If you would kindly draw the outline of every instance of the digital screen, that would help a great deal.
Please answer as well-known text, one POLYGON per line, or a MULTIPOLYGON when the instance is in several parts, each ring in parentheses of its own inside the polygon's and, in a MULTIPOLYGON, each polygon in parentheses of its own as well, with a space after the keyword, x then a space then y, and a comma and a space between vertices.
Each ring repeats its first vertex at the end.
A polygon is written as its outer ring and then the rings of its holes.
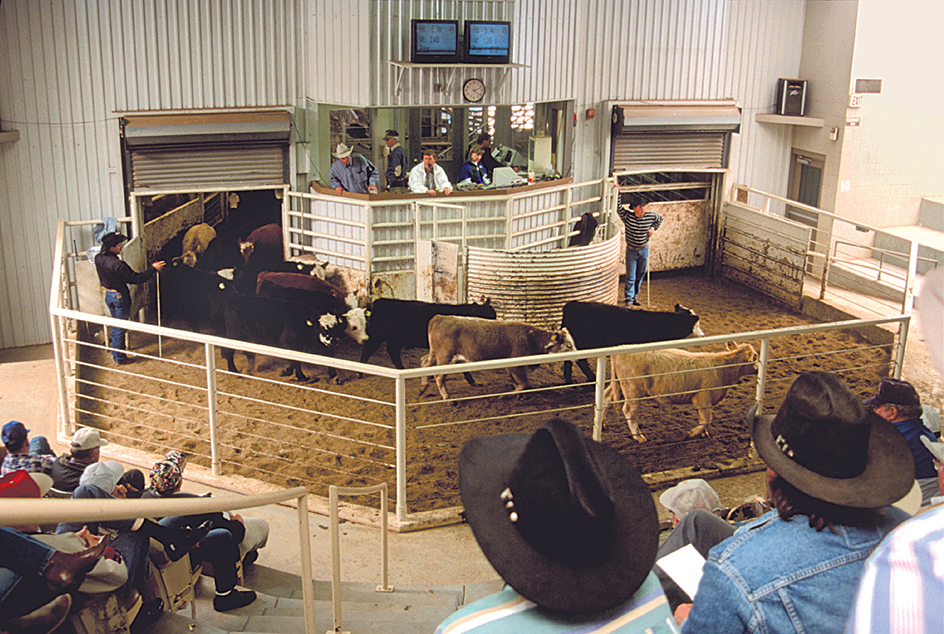
POLYGON ((475 23, 469 25, 469 34, 468 51, 471 56, 505 56, 509 55, 510 35, 510 25, 506 23, 475 23))
POLYGON ((457 49, 458 34, 456 23, 433 23, 427 22, 417 24, 416 35, 416 52, 424 54, 436 54, 441 53, 454 54, 457 49))

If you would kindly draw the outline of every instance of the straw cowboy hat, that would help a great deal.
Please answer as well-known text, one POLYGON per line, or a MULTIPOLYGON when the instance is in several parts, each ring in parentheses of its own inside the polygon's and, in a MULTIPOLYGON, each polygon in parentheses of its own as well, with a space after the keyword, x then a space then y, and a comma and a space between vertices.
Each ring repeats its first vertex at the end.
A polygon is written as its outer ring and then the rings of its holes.
POLYGON ((612 448, 585 438, 577 426, 555 418, 533 434, 510 434, 471 439, 463 448, 459 462, 460 490, 468 521, 484 554, 503 579, 524 597, 547 608, 572 614, 604 610, 625 602, 639 589, 652 567, 658 545, 658 521, 653 499, 637 468, 612 448))
POLYGON ((333 154, 335 157, 340 159, 345 158, 351 155, 353 148, 350 148, 343 143, 339 143, 336 148, 335 152, 333 154))
POLYGON ((905 439, 896 428, 866 407, 838 376, 828 372, 815 371, 802 373, 790 387, 777 415, 756 415, 756 404, 749 409, 747 417, 755 446, 760 456, 771 469, 803 493, 826 502, 854 508, 877 508, 891 504, 904 497, 912 487, 915 477, 913 457, 905 439))

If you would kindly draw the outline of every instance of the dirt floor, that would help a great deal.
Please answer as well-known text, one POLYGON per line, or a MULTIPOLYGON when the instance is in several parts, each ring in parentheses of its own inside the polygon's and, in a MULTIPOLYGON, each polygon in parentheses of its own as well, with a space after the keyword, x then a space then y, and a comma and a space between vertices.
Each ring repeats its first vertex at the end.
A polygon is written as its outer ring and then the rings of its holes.
MULTIPOLYGON (((271 380, 265 384, 218 371, 219 434, 224 471, 283 485, 308 485, 315 494, 326 495, 328 483, 358 487, 386 480, 391 486, 390 499, 395 499, 395 442, 392 380, 375 377, 358 378, 347 372, 341 386, 328 384, 324 368, 305 368, 321 380, 303 386, 278 376, 284 362, 261 357, 255 375, 271 380)), ((419 381, 408 382, 407 477, 408 509, 413 512, 459 505, 456 466, 459 449, 468 438, 488 434, 531 431, 554 415, 575 422, 590 433, 593 417, 593 391, 586 385, 562 389, 561 363, 541 366, 528 374, 534 391, 524 399, 495 395, 512 389, 505 371, 477 373, 478 386, 469 386, 458 375, 449 381, 451 395, 462 400, 456 405, 441 402, 434 385, 418 400, 419 381)), ((158 342, 135 337, 132 348, 151 357, 121 368, 120 373, 98 348, 82 354, 102 367, 88 366, 81 369, 80 423, 101 427, 113 441, 158 454, 175 447, 194 453, 192 460, 208 466, 209 447, 202 346, 164 339, 158 356, 158 342)), ((640 404, 635 417, 649 442, 637 444, 617 408, 608 409, 602 440, 618 449, 647 473, 689 468, 692 474, 746 457, 750 438, 742 417, 755 393, 756 377, 744 377, 715 409, 708 438, 686 439, 697 418, 691 405, 664 406, 648 401, 640 404)), ((815 323, 750 289, 731 282, 689 275, 653 278, 647 299, 652 310, 672 310, 676 302, 694 309, 707 335, 756 331, 815 323)), ((836 331, 772 339, 764 411, 773 412, 796 373, 809 369, 838 371, 856 393, 867 396, 888 371, 889 349, 870 345, 852 332, 836 331)), ((423 350, 410 350, 402 355, 406 367, 418 367, 423 350)), ((352 341, 343 345, 338 355, 356 361, 360 351, 352 341)), ((392 368, 383 347, 369 361, 392 368)), ((244 372, 247 360, 237 353, 236 362, 244 372)), ((225 363, 217 356, 217 369, 225 369, 225 363)), ((575 366, 575 379, 585 380, 575 366)))

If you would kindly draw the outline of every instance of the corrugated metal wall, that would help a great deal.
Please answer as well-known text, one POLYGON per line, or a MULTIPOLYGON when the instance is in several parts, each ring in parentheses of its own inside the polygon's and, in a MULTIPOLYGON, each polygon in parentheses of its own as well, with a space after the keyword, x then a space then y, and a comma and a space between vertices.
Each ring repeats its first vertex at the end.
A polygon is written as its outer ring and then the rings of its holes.
MULTIPOLYGON (((601 107, 604 101, 735 98, 743 109, 742 129, 732 140, 730 163, 734 180, 777 193, 785 190, 791 133, 785 126, 754 123, 755 113, 771 111, 777 77, 794 77, 799 69, 805 0, 388 0, 158 0, 123 2, 104 0, 6 0, 0 4, 0 121, 4 130, 19 130, 20 140, 0 146, 0 348, 49 341, 45 316, 52 255, 52 233, 56 218, 81 219, 124 214, 121 161, 116 113, 147 110, 298 106, 333 103, 369 107, 460 103, 461 82, 475 74, 490 87, 485 100, 493 104, 575 100, 574 180, 589 180, 604 176, 609 167, 609 118, 601 107), (502 69, 457 69, 447 92, 434 91, 436 70, 406 70, 399 96, 393 93, 396 71, 387 61, 408 59, 409 24, 412 17, 513 20, 513 60, 529 68, 509 70, 499 91, 502 69), (599 116, 587 121, 584 111, 596 107, 599 116)), ((309 161, 301 150, 298 161, 309 161)))
POLYGON ((56 219, 80 220, 125 215, 118 121, 118 112, 172 109, 234 108, 300 104, 304 98, 307 0, 161 0, 125 2, 110 0, 61 1, 5 0, 0 5, 0 128, 19 131, 19 141, 0 145, 0 348, 24 346, 50 341, 47 311, 56 219))

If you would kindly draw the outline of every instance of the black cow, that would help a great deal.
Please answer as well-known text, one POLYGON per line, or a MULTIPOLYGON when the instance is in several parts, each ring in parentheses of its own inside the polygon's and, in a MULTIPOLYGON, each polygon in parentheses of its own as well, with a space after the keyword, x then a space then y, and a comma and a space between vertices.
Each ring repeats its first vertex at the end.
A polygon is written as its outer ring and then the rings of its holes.
POLYGON ((434 315, 472 316, 488 319, 496 319, 496 312, 487 299, 483 304, 447 304, 385 298, 378 298, 371 306, 367 328, 368 340, 362 350, 360 362, 365 364, 371 356, 386 341, 388 355, 396 368, 404 369, 400 352, 405 348, 427 348, 429 344, 428 335, 428 323, 434 315))
MULTIPOLYGON (((344 332, 360 345, 368 340, 366 311, 362 308, 357 307, 356 300, 353 295, 348 295, 344 300, 327 291, 309 290, 288 284, 272 283, 260 284, 259 294, 268 297, 297 302, 314 307, 321 312, 330 312, 337 315, 344 323, 344 332)), ((278 282, 279 276, 273 276, 267 281, 272 282, 278 282)), ((307 278, 314 282, 324 283, 321 279, 307 278)))
MULTIPOLYGON (((567 328, 573 338, 577 350, 604 348, 623 345, 682 339, 691 335, 700 336, 705 335, 697 324, 699 317, 691 310, 676 303, 674 312, 636 310, 597 302, 570 301, 563 307, 562 327, 567 328)), ((595 376, 585 358, 576 362, 589 381, 595 381, 595 376)), ((565 384, 572 383, 572 363, 565 360, 563 369, 565 384)))
MULTIPOLYGON (((245 341, 314 354, 327 355, 344 334, 346 323, 342 316, 307 304, 253 295, 233 295, 224 307, 225 333, 227 338, 245 341)), ((301 362, 291 361, 281 375, 286 376, 293 373, 298 381, 307 381, 308 377, 302 371, 301 362)), ((234 361, 235 350, 225 348, 221 351, 230 372, 239 372, 234 361)), ((249 363, 249 373, 253 371, 255 364, 255 354, 244 352, 249 363)), ((335 378, 337 374, 333 367, 329 367, 329 377, 335 378)))
POLYGON ((214 334, 221 334, 225 333, 224 316, 224 308, 229 298, 235 294, 234 282, 214 272, 186 266, 182 261, 172 263, 161 272, 165 290, 161 292, 166 301, 164 311, 180 316, 186 321, 189 329, 194 332, 208 331, 214 334))

